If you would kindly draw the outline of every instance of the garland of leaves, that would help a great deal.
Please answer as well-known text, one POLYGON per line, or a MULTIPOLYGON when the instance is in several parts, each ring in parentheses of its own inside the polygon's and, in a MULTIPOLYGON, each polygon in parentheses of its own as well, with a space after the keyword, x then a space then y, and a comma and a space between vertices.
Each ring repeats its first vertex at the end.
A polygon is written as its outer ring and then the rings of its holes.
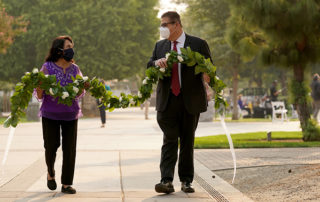
POLYGON ((216 67, 211 63, 210 59, 206 59, 200 53, 192 51, 189 46, 187 49, 181 48, 181 55, 174 51, 167 53, 166 56, 168 68, 150 67, 145 72, 146 76, 139 90, 138 95, 133 95, 121 93, 120 97, 113 95, 111 91, 107 91, 102 83, 96 78, 91 79, 77 75, 76 78, 72 78, 73 82, 65 86, 61 86, 59 82, 57 84, 55 75, 45 75, 37 69, 32 69, 34 71, 25 73, 20 82, 16 84, 15 91, 11 99, 11 114, 5 122, 3 127, 16 127, 19 122, 21 117, 25 115, 24 111, 27 107, 35 88, 39 86, 47 94, 55 98, 58 98, 58 103, 64 104, 70 106, 83 90, 88 91, 93 97, 101 99, 102 104, 106 105, 106 110, 112 111, 116 108, 126 108, 132 106, 137 106, 142 103, 151 96, 153 85, 156 84, 159 79, 163 79, 163 77, 171 77, 172 63, 183 63, 190 67, 195 66, 195 74, 204 73, 208 74, 210 78, 210 82, 209 86, 215 91, 215 107, 218 108, 221 104, 226 105, 226 103, 221 94, 225 84, 216 75, 216 67))

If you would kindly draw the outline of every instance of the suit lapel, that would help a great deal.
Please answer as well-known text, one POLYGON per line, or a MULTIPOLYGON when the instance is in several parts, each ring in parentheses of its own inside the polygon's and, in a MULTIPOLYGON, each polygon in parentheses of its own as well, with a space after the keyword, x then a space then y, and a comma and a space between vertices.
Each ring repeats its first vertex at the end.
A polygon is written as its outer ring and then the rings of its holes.
POLYGON ((171 47, 171 42, 168 40, 166 40, 164 48, 164 54, 168 53, 169 51, 170 53, 171 47))
MULTIPOLYGON (((186 35, 185 43, 184 44, 184 48, 187 48, 189 45, 191 49, 191 38, 188 34, 184 34, 186 35)), ((186 67, 186 64, 181 65, 184 67, 186 67)), ((183 68, 181 69, 183 70, 183 68)), ((183 71, 181 72, 183 73, 183 71)))
POLYGON ((186 34, 186 40, 185 38, 184 48, 188 48, 186 47, 191 46, 191 40, 190 42, 191 38, 190 36, 186 34))

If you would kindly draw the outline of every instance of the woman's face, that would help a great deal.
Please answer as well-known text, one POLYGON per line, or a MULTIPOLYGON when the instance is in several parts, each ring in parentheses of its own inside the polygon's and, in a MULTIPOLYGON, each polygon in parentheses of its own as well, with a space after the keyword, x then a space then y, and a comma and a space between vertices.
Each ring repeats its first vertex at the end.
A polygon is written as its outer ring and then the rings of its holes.
POLYGON ((66 49, 73 48, 74 44, 73 46, 73 42, 72 44, 69 40, 65 40, 64 45, 64 49, 63 47, 64 51, 66 49))

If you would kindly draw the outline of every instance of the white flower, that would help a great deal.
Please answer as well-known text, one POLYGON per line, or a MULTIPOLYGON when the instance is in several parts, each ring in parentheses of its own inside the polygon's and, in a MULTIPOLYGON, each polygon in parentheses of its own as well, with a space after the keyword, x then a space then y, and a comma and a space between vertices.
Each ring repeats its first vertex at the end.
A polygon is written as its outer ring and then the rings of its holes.
POLYGON ((142 95, 140 91, 138 93, 138 97, 141 98, 142 98, 142 95))
POLYGON ((50 75, 45 75, 46 78, 50 77, 48 76, 50 75))
POLYGON ((35 74, 39 72, 37 68, 34 68, 32 72, 33 73, 35 74))
POLYGON ((25 75, 29 75, 30 73, 31 72, 26 72, 25 75))
POLYGON ((87 75, 86 77, 85 75, 83 78, 84 81, 87 81, 88 79, 87 75))
POLYGON ((108 110, 110 107, 110 102, 107 106, 108 110))
POLYGON ((54 95, 53 89, 51 88, 50 87, 49 91, 51 95, 54 95))
POLYGON ((74 86, 73 85, 73 90, 76 94, 77 93, 79 92, 79 88, 78 88, 74 86))
POLYGON ((160 70, 159 68, 160 72, 164 73, 166 70, 165 68, 160 68, 160 70))
POLYGON ((218 80, 219 80, 219 77, 217 76, 214 77, 218 80))
POLYGON ((120 103, 122 101, 122 97, 120 97, 119 100, 120 103))
POLYGON ((135 105, 136 104, 134 100, 130 100, 130 104, 133 105, 135 105))
POLYGON ((69 97, 69 93, 67 92, 63 92, 62 99, 64 99, 68 97, 69 97))
POLYGON ((167 61, 170 55, 170 53, 168 53, 165 55, 166 59, 167 61))
POLYGON ((78 80, 76 80, 73 82, 77 85, 79 85, 79 84, 78 80))
POLYGON ((178 59, 180 63, 184 61, 182 57, 183 56, 178 55, 177 58, 178 59))
POLYGON ((143 85, 146 85, 147 83, 147 79, 146 77, 143 81, 143 85))

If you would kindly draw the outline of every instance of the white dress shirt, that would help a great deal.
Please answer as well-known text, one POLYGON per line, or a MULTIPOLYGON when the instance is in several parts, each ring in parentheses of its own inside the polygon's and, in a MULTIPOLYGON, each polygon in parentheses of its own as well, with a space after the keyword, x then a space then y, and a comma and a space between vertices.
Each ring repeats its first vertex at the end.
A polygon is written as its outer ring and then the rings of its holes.
MULTIPOLYGON (((181 54, 181 50, 179 49, 184 48, 184 44, 186 39, 186 35, 185 35, 184 31, 183 31, 179 38, 175 41, 179 42, 176 44, 177 48, 178 55, 179 54, 181 54)), ((180 88, 182 87, 181 78, 181 63, 178 63, 178 68, 179 78, 180 88)), ((173 50, 173 49, 174 44, 172 40, 171 42, 171 50, 173 50)))

